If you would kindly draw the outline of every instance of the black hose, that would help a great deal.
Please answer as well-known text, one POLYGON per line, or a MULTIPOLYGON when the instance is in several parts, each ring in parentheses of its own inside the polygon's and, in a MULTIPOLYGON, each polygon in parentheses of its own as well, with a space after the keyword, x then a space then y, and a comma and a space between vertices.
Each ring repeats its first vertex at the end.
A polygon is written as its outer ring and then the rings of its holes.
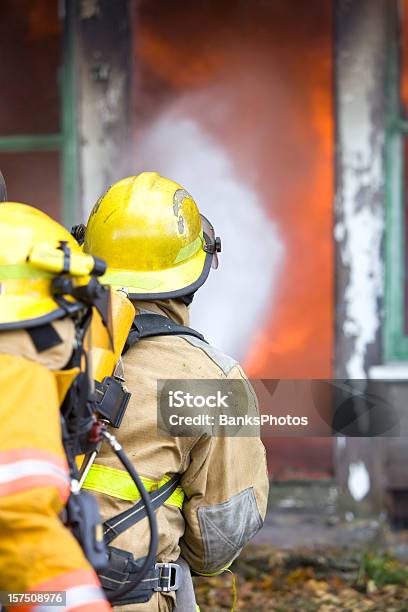
POLYGON ((148 553, 143 564, 129 585, 124 585, 112 593, 106 593, 108 601, 113 602, 125 595, 137 586, 143 579, 151 568, 155 565, 156 561, 158 541, 158 533, 156 517, 149 495, 134 467, 126 455, 121 446, 114 436, 105 430, 102 433, 103 437, 107 440, 120 461, 132 478, 139 492, 145 507, 147 517, 149 522, 150 534, 150 540, 148 553))

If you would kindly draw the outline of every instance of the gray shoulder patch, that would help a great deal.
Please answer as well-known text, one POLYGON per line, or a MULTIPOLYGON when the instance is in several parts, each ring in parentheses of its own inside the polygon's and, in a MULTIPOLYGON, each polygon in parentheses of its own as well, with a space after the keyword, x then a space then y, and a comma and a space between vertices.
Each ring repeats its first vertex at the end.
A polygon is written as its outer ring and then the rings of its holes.
POLYGON ((238 363, 235 359, 223 353, 218 349, 212 346, 193 336, 185 335, 180 336, 191 344, 203 350, 214 363, 222 370, 225 375, 228 375, 229 373, 238 363))
POLYGON ((205 559, 205 570, 211 572, 220 570, 237 557, 243 547, 259 530, 262 526, 263 522, 258 509, 253 489, 250 487, 239 493, 226 502, 219 504, 198 509, 198 518, 204 547, 205 559))

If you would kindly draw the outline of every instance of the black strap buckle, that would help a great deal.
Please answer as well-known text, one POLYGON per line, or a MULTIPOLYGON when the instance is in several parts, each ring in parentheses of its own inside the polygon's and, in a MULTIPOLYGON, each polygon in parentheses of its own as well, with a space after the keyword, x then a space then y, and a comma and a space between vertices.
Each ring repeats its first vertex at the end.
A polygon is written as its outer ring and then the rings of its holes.
POLYGON ((124 387, 120 381, 113 377, 109 376, 103 379, 102 382, 95 381, 96 409, 100 416, 105 419, 115 428, 119 428, 126 410, 131 395, 124 387))
POLYGON ((181 578, 181 569, 179 565, 175 563, 155 563, 155 570, 159 571, 158 585, 154 587, 154 591, 160 592, 164 592, 175 591, 179 589, 181 578))

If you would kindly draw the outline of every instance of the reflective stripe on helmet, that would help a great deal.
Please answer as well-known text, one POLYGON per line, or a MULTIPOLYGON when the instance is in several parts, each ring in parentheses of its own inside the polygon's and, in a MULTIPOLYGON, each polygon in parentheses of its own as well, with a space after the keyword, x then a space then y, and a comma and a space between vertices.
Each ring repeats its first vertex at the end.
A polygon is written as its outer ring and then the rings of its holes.
POLYGON ((175 264, 177 264, 187 260, 198 252, 203 247, 204 241, 203 233, 201 232, 199 236, 195 240, 181 248, 180 249, 174 261, 175 264))
POLYGON ((52 278, 52 274, 50 272, 46 271, 33 267, 28 266, 25 262, 24 264, 0 265, 0 280, 15 279, 48 279, 52 278))

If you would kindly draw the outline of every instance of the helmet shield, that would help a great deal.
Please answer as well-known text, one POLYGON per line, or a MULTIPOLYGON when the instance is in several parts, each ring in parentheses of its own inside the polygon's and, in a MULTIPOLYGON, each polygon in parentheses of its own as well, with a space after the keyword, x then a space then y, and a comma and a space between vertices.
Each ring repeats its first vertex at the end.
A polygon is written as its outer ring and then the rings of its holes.
POLYGON ((4 202, 7 201, 7 191, 5 181, 3 175, 0 170, 0 202, 4 202))
POLYGON ((206 217, 202 214, 200 214, 201 217, 203 233, 206 244, 204 248, 205 251, 212 254, 212 259, 211 266, 213 269, 217 269, 219 264, 218 257, 217 253, 221 251, 221 241, 219 237, 216 237, 214 227, 206 217))

